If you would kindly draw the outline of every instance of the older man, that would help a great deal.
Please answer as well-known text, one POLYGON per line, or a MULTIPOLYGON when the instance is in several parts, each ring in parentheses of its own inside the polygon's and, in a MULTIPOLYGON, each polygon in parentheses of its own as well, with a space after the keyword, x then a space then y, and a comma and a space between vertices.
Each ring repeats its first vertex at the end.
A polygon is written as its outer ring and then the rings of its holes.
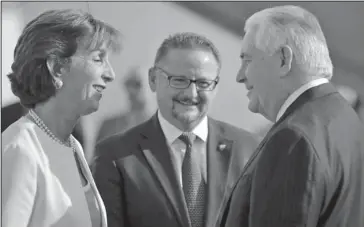
POLYGON ((329 81, 332 76, 333 69, 324 35, 315 16, 300 7, 292 6, 281 6, 263 10, 252 15, 246 22, 241 54, 242 65, 237 77, 238 82, 245 83, 250 101, 249 108, 252 112, 259 113, 275 123, 246 165, 230 197, 223 202, 223 214, 219 218, 219 226, 231 227, 364 227, 364 128, 355 112, 329 81))
POLYGON ((157 53, 154 66, 149 70, 149 83, 151 90, 157 94, 158 111, 149 121, 135 127, 123 134, 113 136, 101 142, 97 145, 94 176, 97 185, 105 204, 108 215, 109 227, 192 227, 213 226, 216 222, 216 218, 223 199, 229 196, 231 185, 235 184, 247 158, 256 147, 255 138, 249 133, 240 129, 207 116, 208 109, 216 94, 218 86, 221 63, 220 57, 214 45, 207 39, 199 35, 190 33, 183 33, 174 35, 164 40, 157 53))

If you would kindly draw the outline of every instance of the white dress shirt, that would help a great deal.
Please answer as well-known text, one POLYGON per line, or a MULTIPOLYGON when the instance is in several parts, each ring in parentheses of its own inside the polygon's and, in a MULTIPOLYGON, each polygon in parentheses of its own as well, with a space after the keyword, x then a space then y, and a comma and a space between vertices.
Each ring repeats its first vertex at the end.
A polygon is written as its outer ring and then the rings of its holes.
POLYGON ((301 95, 306 91, 309 89, 329 82, 326 78, 322 78, 314 80, 313 80, 303 85, 291 94, 286 100, 281 107, 278 113, 276 118, 276 122, 282 117, 292 103, 301 95))
MULTIPOLYGON (((183 187, 182 178, 182 164, 184 157, 186 149, 185 143, 178 138, 183 132, 167 121, 162 115, 158 109, 157 115, 163 132, 166 139, 167 144, 169 147, 172 155, 172 159, 181 187, 183 187)), ((207 175, 206 160, 207 162, 206 153, 206 145, 208 134, 208 120, 206 116, 203 119, 192 131, 196 136, 196 138, 193 144, 193 149, 200 154, 198 156, 199 158, 198 163, 200 163, 201 170, 203 179, 206 184, 207 180, 207 175)))

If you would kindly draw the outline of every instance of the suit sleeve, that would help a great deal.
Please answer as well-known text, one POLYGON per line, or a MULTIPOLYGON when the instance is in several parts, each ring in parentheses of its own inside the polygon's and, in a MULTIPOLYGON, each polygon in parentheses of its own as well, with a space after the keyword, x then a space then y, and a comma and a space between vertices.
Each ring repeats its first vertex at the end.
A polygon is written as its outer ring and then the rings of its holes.
POLYGON ((315 150, 307 139, 295 130, 289 129, 284 129, 277 133, 268 141, 261 152, 253 178, 252 187, 250 209, 250 227, 265 227, 269 226, 290 227, 316 227, 323 199, 324 182, 323 175, 315 150))
POLYGON ((31 217, 35 201, 37 185, 37 168, 35 160, 31 157, 31 153, 22 147, 15 144, 10 144, 3 150, 2 161, 3 166, 2 169, 2 227, 27 227, 31 217))
POLYGON ((124 227, 128 226, 126 222, 125 209, 125 202, 123 190, 123 186, 122 177, 116 166, 116 165, 112 158, 107 156, 109 153, 106 148, 101 145, 96 147, 96 156, 91 166, 91 167, 96 185, 103 200, 106 209, 108 222, 108 227, 124 227))

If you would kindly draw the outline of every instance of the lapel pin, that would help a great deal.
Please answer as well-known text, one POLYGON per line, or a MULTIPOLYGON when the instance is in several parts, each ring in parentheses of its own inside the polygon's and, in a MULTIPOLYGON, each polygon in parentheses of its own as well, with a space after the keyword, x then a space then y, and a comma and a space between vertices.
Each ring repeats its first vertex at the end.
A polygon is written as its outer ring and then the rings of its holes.
POLYGON ((222 143, 218 145, 218 147, 219 151, 223 151, 226 147, 226 146, 227 145, 222 143))

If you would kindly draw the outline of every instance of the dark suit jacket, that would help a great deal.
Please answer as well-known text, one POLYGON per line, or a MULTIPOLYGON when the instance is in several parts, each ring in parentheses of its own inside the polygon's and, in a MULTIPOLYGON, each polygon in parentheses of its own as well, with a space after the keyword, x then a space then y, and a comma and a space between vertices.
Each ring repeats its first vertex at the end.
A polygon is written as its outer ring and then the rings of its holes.
POLYGON ((233 227, 364 227, 364 128, 355 112, 331 84, 324 84, 306 91, 291 105, 281 119, 270 130, 246 165, 234 190, 231 197, 223 202, 223 214, 219 219, 220 226, 233 227))
MULTIPOLYGON (((99 143, 96 149, 96 158, 93 164, 94 177, 100 193, 104 201, 107 210, 109 227, 189 227, 188 213, 185 202, 183 192, 178 182, 164 135, 156 114, 150 120, 122 134, 113 136, 99 143)), ((251 134, 247 132, 222 122, 208 118, 207 165, 208 176, 207 211, 206 226, 213 226, 217 220, 217 216, 222 200, 230 195, 229 188, 236 183, 244 165, 257 146, 255 139, 251 134)))
POLYGON ((96 140, 98 142, 102 140, 115 134, 122 133, 143 122, 147 120, 151 117, 146 115, 148 114, 147 113, 141 110, 137 111, 131 111, 119 116, 114 116, 110 118, 104 120, 101 125, 97 135, 96 140))

